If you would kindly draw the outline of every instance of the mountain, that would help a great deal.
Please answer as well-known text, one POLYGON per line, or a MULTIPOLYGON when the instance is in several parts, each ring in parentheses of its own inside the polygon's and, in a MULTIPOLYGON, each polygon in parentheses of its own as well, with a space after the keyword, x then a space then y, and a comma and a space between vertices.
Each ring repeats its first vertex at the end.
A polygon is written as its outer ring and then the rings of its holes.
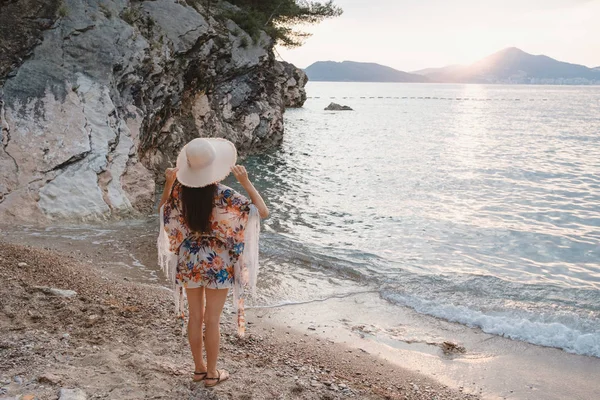
POLYGON ((600 70, 589 68, 582 65, 573 64, 559 61, 543 55, 532 55, 514 47, 502 50, 470 65, 464 66, 456 65, 440 68, 431 68, 413 72, 425 76, 434 82, 483 83, 562 84, 600 84, 600 70))
POLYGON ((421 75, 408 73, 375 63, 367 63, 348 61, 341 62, 323 61, 319 61, 311 65, 305 69, 310 81, 360 82, 429 82, 428 78, 421 75))

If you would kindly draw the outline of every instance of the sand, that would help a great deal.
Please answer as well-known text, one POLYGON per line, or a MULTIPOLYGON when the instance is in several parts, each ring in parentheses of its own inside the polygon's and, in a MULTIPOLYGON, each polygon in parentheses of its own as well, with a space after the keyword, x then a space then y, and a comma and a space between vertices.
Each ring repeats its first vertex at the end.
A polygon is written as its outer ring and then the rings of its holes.
POLYGON ((92 263, 66 254, 0 242, 0 398, 41 399, 58 399, 61 389, 78 388, 90 399, 446 399, 473 399, 478 397, 452 389, 422 375, 388 363, 373 355, 267 321, 257 313, 250 320, 247 339, 235 338, 234 318, 228 308, 222 322, 222 349, 221 366, 231 371, 231 379, 211 390, 191 381, 192 363, 186 339, 174 315, 171 294, 159 285, 138 283, 104 273, 92 263), (49 288, 76 292, 52 292, 49 288))

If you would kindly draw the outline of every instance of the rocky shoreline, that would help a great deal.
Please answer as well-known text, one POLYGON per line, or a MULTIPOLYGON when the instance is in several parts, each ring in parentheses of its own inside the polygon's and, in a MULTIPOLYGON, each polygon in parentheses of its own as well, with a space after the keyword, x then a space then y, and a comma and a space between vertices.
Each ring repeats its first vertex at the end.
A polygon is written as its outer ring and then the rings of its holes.
POLYGON ((0 287, 2 310, 0 316, 0 399, 252 399, 472 399, 477 397, 450 389, 416 373, 386 363, 374 356, 276 325, 251 315, 247 340, 235 338, 234 318, 229 308, 223 317, 222 366, 233 372, 231 380, 210 391, 191 381, 192 363, 185 337, 172 313, 172 295, 161 286, 145 285, 103 275, 90 263, 52 251, 0 243, 0 278, 5 284, 0 287))
POLYGON ((82 0, 52 0, 43 5, 27 0, 18 0, 0 4, 0 46, 8 52, 0 61, 0 218, 5 221, 42 223, 50 220, 93 221, 139 216, 153 208, 156 186, 162 183, 164 169, 173 164, 177 153, 186 142, 197 137, 221 137, 233 141, 242 155, 278 146, 283 136, 283 114, 286 107, 301 107, 306 97, 304 89, 307 79, 303 72, 290 64, 277 61, 273 52, 274 40, 263 32, 252 37, 227 16, 238 8, 224 1, 210 7, 202 2, 167 0, 90 2, 82 0))

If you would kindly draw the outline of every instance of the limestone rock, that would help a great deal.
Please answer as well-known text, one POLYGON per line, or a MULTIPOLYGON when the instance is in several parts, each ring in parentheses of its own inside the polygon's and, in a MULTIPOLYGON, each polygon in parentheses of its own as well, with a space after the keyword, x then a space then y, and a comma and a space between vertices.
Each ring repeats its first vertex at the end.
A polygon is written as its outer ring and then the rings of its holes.
POLYGON ((345 105, 341 105, 336 103, 331 102, 325 109, 325 110, 332 111, 345 111, 350 110, 350 111, 354 110, 350 107, 345 105))
POLYGON ((281 62, 284 69, 284 73, 287 79, 284 85, 285 101, 286 107, 295 108, 302 107, 307 98, 305 86, 308 81, 308 78, 304 71, 287 62, 281 62))
POLYGON ((59 399, 57 400, 84 400, 88 399, 86 393, 82 390, 78 388, 72 389, 68 389, 62 388, 59 393, 59 399))
POLYGON ((71 298, 77 295, 77 292, 76 292, 72 290, 68 290, 55 288, 40 286, 35 286, 34 288, 46 294, 61 297, 71 298))
POLYGON ((0 2, 0 48, 9 52, 0 61, 0 221, 41 221, 51 219, 89 221, 128 216, 152 210, 165 168, 173 165, 177 154, 185 143, 196 137, 224 137, 234 142, 242 155, 280 144, 283 134, 283 114, 286 107, 300 107, 305 99, 306 74, 289 64, 275 61, 272 39, 263 32, 253 39, 214 6, 207 12, 200 2, 168 0, 99 2, 83 0, 48 1, 41 5, 31 0, 0 2))

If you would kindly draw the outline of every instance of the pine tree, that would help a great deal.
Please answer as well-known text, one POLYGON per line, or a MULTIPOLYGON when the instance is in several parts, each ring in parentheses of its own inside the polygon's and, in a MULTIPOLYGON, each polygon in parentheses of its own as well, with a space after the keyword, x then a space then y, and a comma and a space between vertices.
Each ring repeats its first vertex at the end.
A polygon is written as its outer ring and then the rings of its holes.
POLYGON ((343 11, 330 0, 323 2, 303 0, 230 0, 231 3, 239 7, 240 12, 229 12, 227 16, 233 20, 256 41, 261 30, 265 32, 273 38, 275 43, 288 47, 297 47, 302 45, 304 41, 311 34, 294 28, 300 25, 319 23, 326 19, 340 16, 343 11))

